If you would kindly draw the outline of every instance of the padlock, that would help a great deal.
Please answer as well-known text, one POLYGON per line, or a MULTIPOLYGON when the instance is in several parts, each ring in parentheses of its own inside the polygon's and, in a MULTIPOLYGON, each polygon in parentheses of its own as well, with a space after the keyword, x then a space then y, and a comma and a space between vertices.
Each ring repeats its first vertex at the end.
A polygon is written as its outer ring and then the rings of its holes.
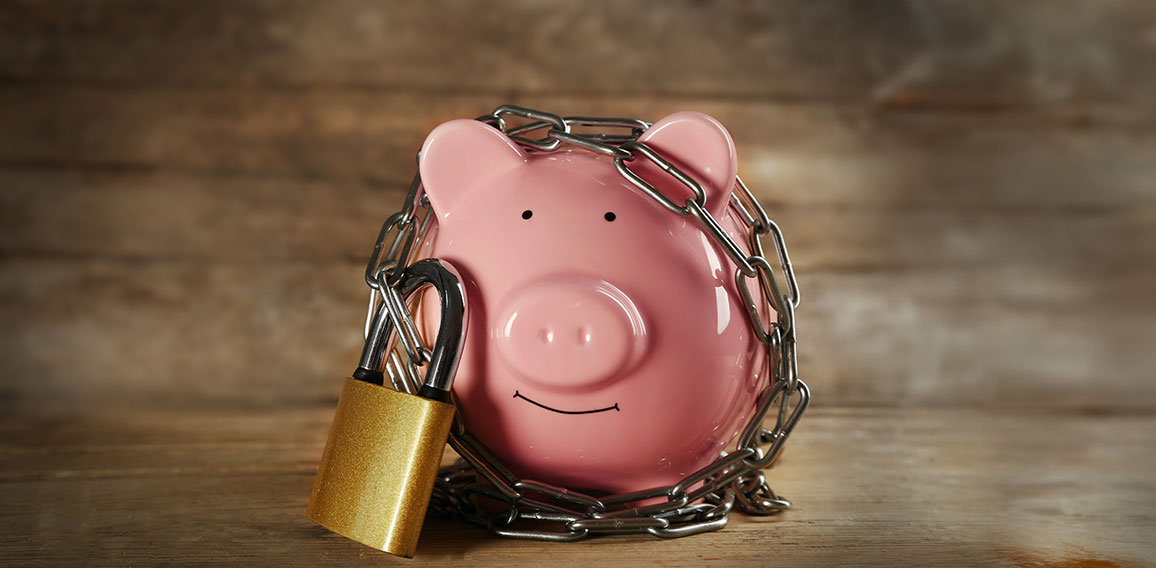
POLYGON ((389 338, 396 328, 385 303, 378 309, 357 370, 345 381, 307 509, 307 516, 313 521, 350 539, 395 555, 413 557, 455 411, 449 392, 459 359, 467 322, 464 289, 453 267, 434 259, 425 259, 408 266, 397 283, 403 299, 430 285, 440 297, 440 326, 430 358, 424 382, 416 396, 385 387, 382 369, 389 338))

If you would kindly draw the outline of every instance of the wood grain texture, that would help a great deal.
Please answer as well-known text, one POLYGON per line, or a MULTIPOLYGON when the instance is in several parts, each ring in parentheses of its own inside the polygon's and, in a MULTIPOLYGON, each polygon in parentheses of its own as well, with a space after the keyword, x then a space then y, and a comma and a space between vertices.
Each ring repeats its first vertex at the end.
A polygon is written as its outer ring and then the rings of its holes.
MULTIPOLYGON (((8 381, 8 396, 82 406, 124 400, 222 404, 261 407, 335 400, 339 378, 352 372, 360 352, 365 295, 360 261, 286 260, 269 264, 121 259, 87 260, 62 258, 0 262, 0 327, 9 330, 0 352, 7 369, 25 374, 27 381, 8 381)), ((800 311, 800 369, 823 404, 907 405, 1153 409, 1156 387, 1148 378, 1156 363, 1150 342, 1153 306, 1146 293, 1156 285, 1152 271, 1090 273, 1084 279, 1038 273, 1034 267, 1008 266, 982 269, 926 269, 891 272, 834 271, 802 275, 806 307, 800 311)))
MULTIPOLYGON (((113 256, 229 262, 243 260, 265 262, 283 259, 357 259, 365 257, 383 217, 400 206, 405 187, 291 178, 243 179, 164 172, 129 173, 101 171, 21 170, 0 168, 0 224, 0 250, 10 256, 113 256)), ((1144 271, 1156 258, 1156 199, 1128 196, 1126 187, 1108 187, 1110 173, 1106 172, 1101 191, 1057 197, 1053 203, 1017 203, 1014 197, 968 204, 952 190, 916 173, 892 186, 897 195, 872 201, 839 196, 838 181, 802 187, 783 179, 792 174, 759 175, 758 168, 798 167, 782 157, 773 166, 754 162, 748 181, 786 233, 794 262, 803 270, 816 272, 874 268, 879 270, 1018 266, 1063 269, 1076 265, 1110 271, 1144 271), (828 192, 828 202, 815 195, 828 192)), ((875 183, 861 178, 853 183, 875 183)))
MULTIPOLYGON (((1119 168, 1123 171, 1107 179, 1109 188, 1125 181, 1123 197, 1142 194, 1133 170, 1150 168, 1154 109, 1138 114, 1072 110, 991 113, 867 108, 857 105, 722 100, 706 97, 677 98, 498 94, 420 94, 321 87, 303 91, 226 88, 183 88, 21 85, 0 86, 0 119, 6 133, 0 140, 0 164, 48 167, 96 167, 144 170, 170 169, 222 175, 288 175, 393 184, 408 183, 414 167, 414 155, 432 126, 449 119, 478 116, 506 102, 565 114, 624 115, 655 120, 678 110, 696 109, 716 117, 729 128, 740 152, 741 165, 786 159, 787 172, 825 182, 800 185, 819 198, 833 197, 815 184, 890 173, 900 179, 903 168, 880 170, 888 163, 902 163, 914 173, 954 182, 957 203, 981 201, 1005 194, 1005 199, 1090 199, 1089 183, 1119 168), (1088 176, 1069 180, 1048 169, 1088 176), (1042 194, 1041 183, 1058 186, 1042 194), (841 168, 819 167, 837 162, 841 168)), ((870 176, 847 197, 890 198, 896 193, 870 176)))
POLYGON ((0 19, 0 75, 11 80, 172 86, 233 85, 307 89, 322 85, 428 92, 540 93, 545 92, 798 99, 873 103, 989 107, 1092 103, 1149 107, 1156 90, 1156 78, 1136 70, 1148 67, 1156 49, 1149 36, 1156 17, 1144 1, 1044 2, 851 0, 815 4, 788 1, 716 3, 687 1, 618 3, 609 1, 393 2, 336 1, 320 4, 303 1, 200 2, 188 5, 129 0, 110 2, 14 2, 0 19))
POLYGON ((6 510, 0 518, 0 563, 7 565, 196 565, 251 564, 291 566, 348 565, 535 565, 548 555, 551 565, 765 566, 769 565, 1128 566, 1152 564, 1156 483, 1150 474, 1156 463, 1156 419, 1149 415, 1007 414, 986 411, 815 409, 806 416, 779 465, 769 473, 774 487, 796 502, 796 509, 776 517, 752 518, 737 514, 723 531, 672 541, 638 537, 606 537, 573 544, 549 544, 495 539, 477 528, 440 520, 427 521, 417 558, 410 561, 390 557, 329 533, 305 519, 304 509, 332 409, 319 407, 248 412, 94 412, 86 419, 64 422, 50 418, 15 419, 9 414, 0 422, 0 491, 6 510))
MULTIPOLYGON (((11 294, 4 302, 9 366, 18 376, 43 375, 45 380, 11 385, 9 391, 38 396, 153 396, 219 400, 234 396, 253 403, 331 396, 318 379, 344 373, 355 356, 363 294, 357 268, 384 214, 396 208, 414 166, 411 155, 428 129, 444 118, 479 114, 478 102, 462 96, 367 95, 342 90, 317 93, 22 87, 0 91, 11 101, 0 112, 19 135, 0 140, 0 248, 11 260, 0 267, 11 294)), ((846 107, 697 101, 733 128, 742 159, 741 172, 786 232, 807 299, 800 316, 803 368, 822 399, 838 404, 967 404, 1154 407, 1151 342, 1156 340, 1150 289, 1156 276, 1156 131, 1047 115, 881 112, 846 107)), ((545 97, 521 102, 576 112, 588 101, 596 113, 656 116, 697 102, 545 97)))

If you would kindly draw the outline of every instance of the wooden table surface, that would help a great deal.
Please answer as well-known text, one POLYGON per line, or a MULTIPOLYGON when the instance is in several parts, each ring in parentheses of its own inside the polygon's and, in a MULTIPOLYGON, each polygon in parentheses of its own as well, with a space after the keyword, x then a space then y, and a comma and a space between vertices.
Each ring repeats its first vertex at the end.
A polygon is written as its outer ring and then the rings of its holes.
POLYGON ((682 566, 923 565, 1126 566, 1156 563, 1156 416, 1145 414, 1018 413, 977 410, 812 408, 771 476, 774 487, 797 504, 795 509, 776 517, 754 518, 736 514, 722 531, 671 541, 642 537, 603 537, 567 545, 498 539, 475 527, 442 520, 428 519, 416 560, 397 559, 335 535, 305 519, 304 510, 333 409, 321 407, 238 412, 146 411, 107 412, 81 420, 3 418, 0 422, 0 503, 0 566, 57 564, 94 565, 458 565, 507 566, 564 565, 682 566))

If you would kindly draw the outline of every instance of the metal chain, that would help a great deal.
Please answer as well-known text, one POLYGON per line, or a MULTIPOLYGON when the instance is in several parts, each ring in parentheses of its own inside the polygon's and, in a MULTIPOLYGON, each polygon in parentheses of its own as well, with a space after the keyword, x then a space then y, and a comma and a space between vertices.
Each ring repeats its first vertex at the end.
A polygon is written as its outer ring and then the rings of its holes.
MULTIPOLYGON (((735 448, 671 486, 601 497, 514 476, 467 428, 458 413, 448 442, 462 459, 439 473, 429 510, 456 517, 505 537, 553 541, 572 541, 598 534, 648 533, 661 538, 677 538, 725 527, 733 507, 753 515, 772 515, 792 506, 769 487, 763 469, 773 465, 810 400, 810 391, 797 373, 795 309, 799 306, 799 290, 782 233, 740 178, 736 178, 729 205, 748 233, 749 256, 706 209, 704 188, 657 151, 638 139, 651 123, 635 119, 573 116, 569 117, 504 104, 478 120, 495 127, 530 152, 553 152, 568 146, 611 157, 620 175, 673 214, 694 218, 736 267, 736 281, 754 334, 767 349, 770 377, 753 414, 738 435, 735 448), (689 190, 690 195, 680 204, 629 168, 639 159, 650 161, 689 190), (775 248, 776 264, 765 258, 761 237, 769 237, 775 248), (765 322, 760 314, 774 310, 775 321, 765 322), (773 410, 773 427, 763 428, 764 421, 773 410), (512 128, 507 117, 528 121, 512 128), (752 293, 748 280, 756 280, 759 294, 752 293), (576 126, 593 132, 575 133, 576 126)), ((423 343, 412 316, 413 306, 407 306, 396 290, 397 278, 418 255, 431 227, 432 217, 419 175, 415 175, 402 208, 384 222, 364 275, 371 290, 368 315, 376 313, 384 302, 396 328, 384 369, 396 389, 414 394, 421 382, 420 368, 430 360, 430 351, 423 343)))

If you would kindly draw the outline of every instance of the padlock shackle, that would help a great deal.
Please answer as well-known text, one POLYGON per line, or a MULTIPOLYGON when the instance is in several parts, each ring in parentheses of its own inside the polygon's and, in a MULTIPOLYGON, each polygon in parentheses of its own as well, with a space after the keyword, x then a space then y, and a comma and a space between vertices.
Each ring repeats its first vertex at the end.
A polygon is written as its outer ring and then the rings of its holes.
MULTIPOLYGON (((424 397, 445 402, 449 401, 449 392, 460 359, 467 321, 467 308, 464 287, 456 270, 452 265, 438 259, 427 258, 415 262, 405 269, 397 284, 403 299, 408 302, 409 298, 420 289, 430 286, 437 291, 440 302, 440 322, 424 384, 418 394, 424 397)), ((385 383, 382 371, 387 344, 396 327, 384 301, 375 315, 369 336, 363 349, 358 369, 353 373, 353 378, 380 385, 385 383)))

